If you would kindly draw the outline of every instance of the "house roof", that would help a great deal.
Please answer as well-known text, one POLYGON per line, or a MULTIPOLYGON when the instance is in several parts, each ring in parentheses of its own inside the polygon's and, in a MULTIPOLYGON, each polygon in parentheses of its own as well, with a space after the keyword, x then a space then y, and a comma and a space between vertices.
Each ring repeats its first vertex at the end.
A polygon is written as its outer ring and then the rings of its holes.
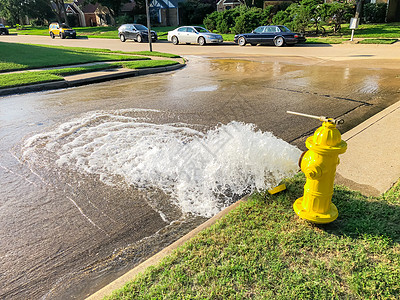
POLYGON ((243 4, 243 1, 239 0, 219 0, 217 3, 217 5, 220 5, 222 3, 224 5, 240 4, 243 4))
MULTIPOLYGON (((73 13, 77 14, 79 13, 76 9, 72 4, 73 3, 64 3, 65 8, 67 13, 73 13)), ((56 4, 53 2, 51 2, 51 5, 54 10, 58 9, 57 8, 56 4)))
POLYGON ((95 12, 99 6, 99 3, 95 3, 97 4, 89 4, 85 5, 82 9, 83 13, 95 13, 95 12))
POLYGON ((180 2, 186 1, 184 0, 152 0, 150 3, 150 7, 154 7, 169 8, 177 8, 180 2))

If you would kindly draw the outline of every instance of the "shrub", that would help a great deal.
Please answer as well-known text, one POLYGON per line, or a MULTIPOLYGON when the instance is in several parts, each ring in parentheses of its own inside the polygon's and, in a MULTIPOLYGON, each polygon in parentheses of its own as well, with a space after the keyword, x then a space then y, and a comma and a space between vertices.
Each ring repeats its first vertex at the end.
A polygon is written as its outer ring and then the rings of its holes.
POLYGON ((208 15, 207 15, 203 21, 204 26, 209 30, 212 31, 216 30, 217 21, 218 15, 219 17, 219 12, 215 11, 208 15))
POLYGON ((134 20, 132 16, 128 15, 124 14, 126 15, 122 15, 115 18, 115 21, 117 25, 127 24, 128 23, 132 23, 134 20))
POLYGON ((363 11, 364 21, 367 23, 384 23, 385 21, 386 16, 387 4, 385 3, 366 3, 368 4, 364 4, 363 11))
POLYGON ((236 18, 241 15, 241 11, 247 9, 245 6, 241 6, 234 8, 235 9, 226 10, 220 13, 217 19, 217 21, 216 30, 220 32, 221 33, 230 33, 232 28, 234 27, 236 22, 236 18))
POLYGON ((237 33, 248 32, 252 30, 261 25, 268 24, 271 18, 273 6, 268 6, 264 9, 254 7, 250 8, 246 6, 242 5, 233 9, 222 11, 224 12, 217 12, 215 11, 207 16, 204 20, 203 23, 208 30, 212 31, 216 30, 221 33, 231 33, 229 32, 237 33))
POLYGON ((239 33, 250 32, 257 27, 261 25, 266 25, 265 22, 266 22, 264 14, 262 9, 253 7, 248 10, 245 11, 241 14, 235 19, 235 24, 232 29, 233 34, 234 33, 239 33))
POLYGON ((344 22, 349 22, 350 18, 354 15, 355 6, 354 4, 337 2, 331 2, 333 3, 328 3, 324 4, 325 8, 325 15, 323 16, 325 21, 333 28, 333 33, 337 33, 341 31, 341 24, 346 23, 344 22))

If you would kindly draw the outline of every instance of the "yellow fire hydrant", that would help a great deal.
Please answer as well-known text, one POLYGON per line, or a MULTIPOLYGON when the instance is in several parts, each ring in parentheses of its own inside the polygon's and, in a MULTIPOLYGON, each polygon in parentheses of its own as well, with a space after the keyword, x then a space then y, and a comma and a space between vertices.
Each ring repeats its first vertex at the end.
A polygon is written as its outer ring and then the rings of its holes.
POLYGON ((309 150, 300 158, 300 166, 307 179, 305 184, 303 197, 297 199, 293 205, 295 213, 301 218, 317 224, 329 223, 335 220, 338 216, 338 211, 335 205, 331 201, 333 193, 333 185, 337 166, 339 163, 339 155, 345 152, 347 148, 346 142, 341 139, 341 135, 335 124, 342 124, 344 120, 337 120, 330 118, 307 115, 298 113, 288 112, 294 114, 316 118, 323 121, 322 126, 317 129, 313 136, 306 139, 306 146, 309 150))

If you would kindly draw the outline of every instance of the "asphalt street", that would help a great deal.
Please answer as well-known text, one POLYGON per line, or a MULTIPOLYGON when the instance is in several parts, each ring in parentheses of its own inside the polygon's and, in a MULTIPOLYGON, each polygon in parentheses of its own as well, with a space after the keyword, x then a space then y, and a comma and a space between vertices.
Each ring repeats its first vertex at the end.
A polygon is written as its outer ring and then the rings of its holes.
MULTIPOLYGON (((288 115, 285 110, 342 118, 346 121, 339 129, 346 132, 370 117, 400 100, 399 79, 400 62, 399 45, 352 45, 275 47, 224 45, 218 46, 178 45, 161 42, 153 45, 154 50, 183 55, 188 61, 187 66, 181 70, 160 74, 131 78, 60 90, 0 97, 0 173, 2 202, 0 212, 1 247, 0 252, 2 283, 0 297, 9 299, 79 297, 90 294, 172 242, 202 222, 205 218, 184 216, 177 207, 169 202, 168 196, 156 191, 145 191, 121 184, 110 187, 95 176, 80 173, 73 169, 57 165, 53 156, 57 153, 48 154, 38 138, 35 143, 29 140, 33 135, 52 132, 57 128, 66 128, 77 119, 88 127, 100 122, 104 127, 120 118, 137 118, 152 124, 187 124, 205 132, 210 128, 233 121, 255 124, 259 130, 273 132, 276 136, 303 149, 305 140, 319 125, 319 121, 288 115), (33 149, 33 156, 24 156, 22 152, 33 149)), ((108 48, 113 50, 136 51, 147 50, 148 45, 116 40, 92 39, 63 40, 32 36, 2 36, 0 41, 80 47, 108 48)))

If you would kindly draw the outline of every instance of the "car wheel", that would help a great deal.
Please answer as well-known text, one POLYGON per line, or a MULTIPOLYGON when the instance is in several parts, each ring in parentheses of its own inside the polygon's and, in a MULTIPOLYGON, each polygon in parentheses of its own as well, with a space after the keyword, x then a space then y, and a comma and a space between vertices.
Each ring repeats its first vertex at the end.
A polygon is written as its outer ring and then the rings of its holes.
POLYGON ((121 42, 125 42, 126 40, 126 39, 124 35, 125 34, 120 34, 120 40, 121 42))
POLYGON ((247 43, 245 38, 244 37, 240 37, 238 40, 238 44, 241 46, 245 46, 246 44, 247 43))
POLYGON ((53 32, 50 32, 50 36, 53 40, 55 38, 55 34, 54 36, 53 32))
POLYGON ((62 33, 60 33, 60 37, 61 39, 65 39, 65 35, 62 33))
POLYGON ((199 37, 198 42, 200 46, 202 46, 206 45, 206 42, 204 37, 199 37))
POLYGON ((143 39, 141 35, 137 35, 136 39, 138 43, 140 43, 144 40, 143 39))
POLYGON ((177 45, 179 42, 178 38, 175 36, 174 35, 171 39, 172 43, 175 45, 177 45))
POLYGON ((277 36, 274 40, 274 45, 278 47, 279 47, 283 46, 285 42, 284 43, 284 38, 280 36, 278 38, 277 36))

